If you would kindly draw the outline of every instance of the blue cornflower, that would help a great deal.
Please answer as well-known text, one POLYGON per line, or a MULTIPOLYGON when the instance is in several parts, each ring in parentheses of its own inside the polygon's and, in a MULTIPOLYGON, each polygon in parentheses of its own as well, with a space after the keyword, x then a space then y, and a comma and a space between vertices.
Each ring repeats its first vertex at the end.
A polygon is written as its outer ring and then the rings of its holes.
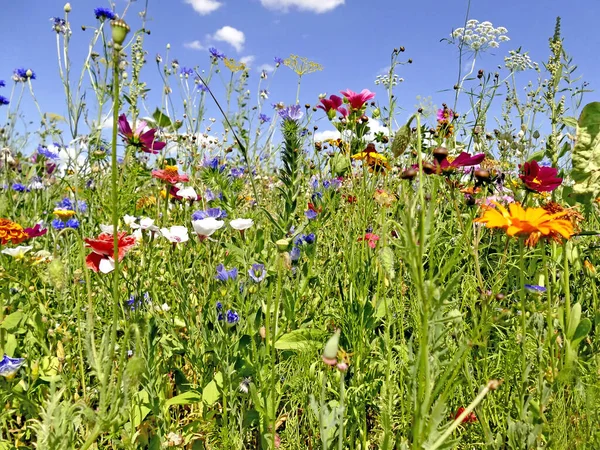
POLYGON ((271 118, 266 115, 267 114, 262 113, 260 114, 259 115, 259 121, 262 123, 267 123, 271 121, 271 118))
POLYGON ((0 87, 5 87, 6 85, 4 80, 0 80, 0 87))
POLYGON ((232 326, 238 323, 240 319, 239 314, 233 310, 228 310, 226 313, 226 318, 228 326, 232 326))
POLYGON ((319 186, 319 182, 317 177, 315 176, 313 176, 310 181, 310 185, 313 190, 317 190, 319 186))
POLYGON ((5 97, 0 95, 0 105, 8 105, 10 103, 8 99, 5 97))
POLYGON ((35 73, 30 69, 18 68, 14 70, 13 75, 13 80, 17 82, 25 82, 31 79, 35 81, 36 77, 35 73))
POLYGON ((29 190, 26 186, 20 183, 13 183, 12 188, 14 191, 19 192, 28 192, 29 190))
POLYGON ((248 272, 250 277, 257 283, 259 283, 264 280, 267 274, 264 264, 253 264, 251 268, 250 268, 248 272))
POLYGON ((544 287, 539 285, 535 285, 525 284, 524 286, 526 290, 530 292, 531 293, 540 295, 546 292, 548 290, 544 287))
POLYGON ((227 212, 219 207, 209 208, 206 210, 201 210, 195 211, 192 215, 192 220, 199 220, 211 217, 217 219, 222 219, 227 217, 227 212))
POLYGON ((305 212, 305 217, 306 215, 307 219, 312 220, 316 218, 317 216, 317 212, 316 212, 311 209, 310 209, 306 211, 305 212))
POLYGON ((207 92, 208 91, 208 87, 203 83, 199 83, 197 88, 201 91, 203 92, 207 92))
POLYGON ((80 225, 80 224, 79 220, 75 218, 71 218, 66 222, 65 226, 68 228, 78 229, 80 225))
POLYGON ((180 75, 181 75, 186 77, 194 74, 194 69, 183 66, 180 70, 180 75))
POLYGON ((296 261, 300 258, 301 252, 299 247, 293 247, 293 248, 290 252, 290 258, 292 261, 296 261))
POLYGON ((274 61, 277 67, 284 63, 284 59, 283 59, 279 57, 275 56, 274 59, 274 61))
POLYGON ((278 111, 279 116, 284 120, 296 121, 301 119, 304 114, 301 109, 301 105, 292 105, 294 106, 289 106, 278 111))
POLYGON ((316 237, 314 233, 311 233, 307 235, 303 235, 303 239, 306 244, 310 244, 309 245, 314 243, 316 239, 316 237))
POLYGON ((57 230, 61 230, 65 228, 65 222, 59 219, 53 219, 51 223, 52 227, 57 230))
POLYGON ((294 238, 293 244, 294 242, 294 246, 298 247, 302 245, 303 243, 303 236, 301 235, 299 235, 294 238))
POLYGON ((225 169, 225 165, 221 165, 218 157, 214 157, 212 158, 205 158, 202 164, 203 167, 213 170, 217 170, 221 172, 225 169))
POLYGON ((145 304, 149 303, 151 300, 151 298, 148 292, 144 292, 143 298, 137 297, 134 294, 130 295, 129 300, 126 302, 128 306, 130 306, 131 310, 133 311, 137 309, 145 304))
POLYGON ((44 146, 40 145, 39 145, 37 149, 37 153, 49 159, 58 159, 59 157, 59 153, 51 150, 44 146))
POLYGON ((25 362, 25 358, 11 358, 5 354, 0 362, 0 376, 11 377, 16 374, 19 369, 25 362))
POLYGON ((233 167, 235 168, 231 168, 230 173, 231 177, 234 178, 241 178, 244 174, 245 170, 243 167, 237 168, 233 167))
POLYGON ((205 192, 205 196, 204 197, 207 202, 209 202, 215 200, 218 196, 214 194, 212 190, 208 188, 207 188, 205 192))
POLYGON ((214 279, 216 279, 223 282, 227 282, 229 280, 234 280, 236 279, 238 274, 238 270, 237 268, 233 268, 229 271, 225 268, 223 264, 219 264, 217 267, 217 274, 214 279))
POLYGON ((209 52, 212 57, 216 59, 221 59, 225 58, 225 55, 217 49, 215 47, 211 47, 210 49, 209 47, 209 52))
POLYGON ((61 201, 56 203, 56 208, 68 210, 75 211, 75 205, 73 201, 67 197, 66 197, 61 200, 61 201))
POLYGON ((94 9, 94 11, 96 18, 102 21, 106 20, 104 19, 112 20, 116 18, 116 16, 112 10, 108 8, 103 7, 99 7, 94 9))
POLYGON ((217 311, 221 311, 223 307, 222 303, 219 301, 217 301, 216 306, 217 311))
POLYGON ((68 30, 68 28, 67 24, 65 20, 59 17, 53 17, 49 19, 52 23, 52 30, 59 34, 66 34, 68 30))
POLYGON ((80 200, 79 199, 77 208, 78 212, 82 213, 86 213, 88 209, 87 203, 83 200, 80 200))
POLYGON ((318 200, 321 200, 323 196, 323 193, 319 191, 317 191, 313 193, 311 197, 312 201, 314 202, 318 200))

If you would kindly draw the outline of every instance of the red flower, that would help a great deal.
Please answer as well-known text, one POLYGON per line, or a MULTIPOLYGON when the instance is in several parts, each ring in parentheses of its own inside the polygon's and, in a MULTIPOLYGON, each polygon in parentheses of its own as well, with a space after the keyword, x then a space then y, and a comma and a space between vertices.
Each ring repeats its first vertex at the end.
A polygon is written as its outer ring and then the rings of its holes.
POLYGON ((45 235, 48 231, 47 228, 43 229, 42 228, 40 224, 36 224, 33 228, 28 228, 24 229, 24 231, 28 236, 29 238, 33 238, 45 235))
POLYGON ((522 174, 518 176, 529 189, 538 192, 550 192, 559 187, 564 179, 557 177, 558 171, 556 168, 539 166, 537 161, 533 160, 530 162, 526 162, 523 166, 519 166, 522 170, 522 174))
MULTIPOLYGON (((89 254, 86 259, 86 265, 95 272, 101 271, 103 273, 111 272, 114 268, 114 244, 113 235, 108 233, 102 233, 95 239, 87 238, 85 239, 86 246, 92 249, 92 253, 89 254)), ((127 236, 125 232, 118 233, 118 258, 120 262, 123 259, 126 253, 134 246, 136 241, 134 236, 127 236)))
MULTIPOLYGON (((466 418, 463 418, 462 423, 473 423, 477 421, 477 417, 476 417, 475 413, 471 412, 464 417, 466 418)), ((465 408, 461 406, 457 411, 454 416, 455 421, 465 410, 465 408)))
POLYGON ((119 131, 127 143, 147 153, 158 154, 166 145, 166 143, 154 140, 156 139, 155 135, 157 130, 152 128, 145 132, 143 132, 147 125, 146 121, 140 121, 135 131, 133 131, 124 113, 119 116, 118 123, 119 131))
POLYGON ((362 109, 365 103, 369 100, 375 97, 375 93, 372 92, 367 89, 363 89, 360 93, 357 93, 348 89, 340 92, 347 98, 350 105, 353 110, 358 110, 362 109))
POLYGON ((309 210, 314 212, 317 213, 317 214, 322 212, 322 207, 317 207, 312 203, 309 202, 308 204, 308 208, 309 210))
POLYGON ((345 118, 348 114, 348 111, 342 106, 343 102, 342 98, 336 95, 331 95, 329 99, 324 98, 320 99, 321 105, 318 105, 317 108, 323 109, 327 114, 330 119, 335 118, 336 111, 341 113, 345 118))
POLYGON ((376 246, 377 242, 380 238, 379 236, 373 233, 366 233, 364 237, 362 237, 358 238, 358 241, 367 241, 367 243, 373 250, 376 246))
POLYGON ((171 166, 167 165, 164 169, 152 170, 152 176, 173 185, 180 182, 185 182, 189 181, 189 177, 185 174, 179 174, 177 166, 171 166))
POLYGON ((352 195, 351 195, 347 194, 349 195, 344 195, 344 199, 345 198, 347 202, 352 204, 357 202, 357 197, 352 195))

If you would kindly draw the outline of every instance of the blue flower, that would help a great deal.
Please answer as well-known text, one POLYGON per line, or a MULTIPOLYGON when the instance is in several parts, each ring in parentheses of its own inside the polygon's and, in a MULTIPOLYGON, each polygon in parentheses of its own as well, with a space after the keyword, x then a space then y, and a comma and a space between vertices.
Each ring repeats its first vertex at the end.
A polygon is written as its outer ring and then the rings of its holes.
POLYGON ((239 322, 240 318, 238 313, 232 310, 228 310, 226 313, 226 317, 227 323, 229 326, 233 326, 239 322))
POLYGON ((310 209, 306 211, 305 210, 305 215, 309 220, 313 220, 317 217, 317 213, 314 211, 310 209))
POLYGON ((209 202, 215 200, 217 197, 213 192, 212 190, 207 188, 205 192, 205 196, 204 197, 207 202, 209 202))
POLYGON ((314 233, 311 233, 307 235, 303 235, 303 239, 306 244, 310 244, 309 245, 314 243, 316 239, 316 237, 314 233))
POLYGON ((217 170, 221 172, 225 169, 225 165, 220 165, 220 161, 218 157, 213 157, 215 158, 205 158, 202 164, 203 167, 213 170, 217 170))
POLYGON ((52 30, 59 34, 66 34, 68 30, 67 24, 65 20, 59 17, 53 17, 49 19, 52 23, 52 30))
POLYGON ((208 87, 204 84, 203 83, 199 83, 197 86, 198 89, 203 92, 207 92, 208 91, 208 87))
POLYGON ((274 59, 274 61, 277 67, 285 62, 284 61, 282 58, 275 56, 274 59))
POLYGON ((181 67, 180 71, 180 75, 185 76, 187 76, 186 77, 194 74, 194 69, 190 68, 188 68, 184 66, 185 67, 181 67))
POLYGON ((28 192, 29 190, 26 186, 20 183, 15 183, 12 185, 12 189, 17 192, 28 192))
POLYGON ((11 358, 5 354, 0 362, 0 376, 8 377, 12 377, 25 362, 25 358, 11 358))
POLYGON ((540 295, 546 292, 548 290, 544 287, 539 285, 535 285, 525 284, 524 286, 526 290, 530 292, 531 293, 540 295))
POLYGON ((18 68, 14 70, 13 75, 13 80, 17 82, 25 82, 31 79, 35 81, 36 77, 35 73, 30 69, 18 68))
POLYGON ((217 267, 217 274, 214 279, 216 279, 223 282, 227 282, 229 280, 234 280, 236 279, 238 274, 238 270, 237 268, 233 268, 229 271, 225 268, 223 264, 219 264, 217 267))
POLYGON ((293 248, 290 253, 290 257, 292 261, 296 261, 300 258, 301 252, 299 247, 293 247, 293 248))
POLYGON ((0 95, 0 105, 8 105, 10 103, 8 99, 5 97, 0 95))
POLYGON ((250 277, 257 283, 259 283, 264 280, 267 274, 264 264, 253 264, 251 268, 248 272, 250 277))
POLYGON ((217 301, 216 306, 217 311, 221 311, 223 307, 222 303, 219 301, 217 301))
POLYGON ((61 201, 56 203, 56 207, 59 209, 63 209, 68 210, 75 211, 75 206, 73 201, 67 197, 66 197, 61 200, 61 201))
POLYGON ((301 105, 292 105, 294 106, 289 106, 278 111, 279 116, 284 120, 295 121, 300 120, 304 114, 301 109, 301 105))
POLYGON ((262 113, 260 114, 259 115, 259 121, 262 123, 267 123, 271 121, 271 118, 266 115, 267 114, 262 113))
POLYGON ((210 47, 212 48, 209 48, 209 52, 213 58, 217 59, 221 59, 225 58, 225 55, 214 47, 210 47))
POLYGON ((6 85, 4 80, 0 80, 0 87, 5 87, 6 85))
POLYGON ((78 229, 80 225, 80 224, 79 220, 75 218, 71 218, 66 222, 65 226, 68 228, 78 229))
POLYGON ((39 145, 37 149, 37 153, 49 159, 53 159, 54 160, 59 158, 59 154, 51 150, 44 146, 40 145, 39 145))
POLYGON ((106 20, 104 19, 112 20, 116 18, 116 16, 112 10, 108 8, 103 7, 99 7, 94 9, 94 11, 96 18, 102 21, 106 20))
POLYGON ((230 174, 232 178, 241 178, 244 174, 245 170, 242 166, 241 168, 233 168, 230 170, 230 174))
POLYGON ((53 219, 51 223, 52 227, 57 230, 61 230, 65 228, 65 222, 59 219, 53 219))
POLYGON ((227 212, 218 207, 213 208, 209 208, 206 210, 201 210, 195 211, 192 215, 192 220, 199 220, 211 217, 217 219, 227 218, 227 212))
POLYGON ((80 200, 79 199, 77 208, 78 212, 82 213, 86 213, 88 209, 87 203, 83 200, 80 200))
POLYGON ((314 202, 318 200, 321 200, 323 196, 322 192, 319 191, 312 193, 311 200, 314 202))

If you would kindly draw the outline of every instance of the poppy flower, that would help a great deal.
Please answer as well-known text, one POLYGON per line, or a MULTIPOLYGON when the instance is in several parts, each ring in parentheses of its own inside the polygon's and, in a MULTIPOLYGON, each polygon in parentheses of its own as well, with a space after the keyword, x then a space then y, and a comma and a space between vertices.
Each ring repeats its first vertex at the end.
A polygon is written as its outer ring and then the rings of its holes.
POLYGON ((377 242, 380 238, 378 235, 368 232, 370 233, 366 233, 364 237, 362 237, 358 238, 358 241, 366 241, 369 246, 373 249, 375 249, 377 242))
MULTIPOLYGON (((92 249, 92 253, 87 256, 86 261, 86 266, 95 272, 110 273, 114 268, 114 244, 113 235, 108 233, 102 233, 95 239, 87 238, 85 239, 86 246, 92 249)), ((135 244, 136 240, 134 236, 128 235, 124 232, 118 233, 118 258, 120 262, 125 255, 135 244)))
POLYGON ((152 170, 152 177, 160 179, 170 184, 174 185, 181 182, 185 182, 189 181, 188 175, 184 174, 179 174, 177 166, 170 166, 168 165, 163 169, 152 170))
POLYGON ((537 192, 550 192, 559 187, 564 179, 557 177, 558 171, 556 168, 540 166, 537 161, 533 160, 531 161, 519 166, 522 171, 519 177, 528 189, 537 192))
POLYGON ((503 206, 497 202, 493 202, 497 209, 491 208, 485 208, 485 212, 481 217, 474 220, 475 223, 485 223, 487 228, 503 228, 508 236, 519 236, 526 237, 526 245, 530 247, 534 247, 541 237, 552 238, 559 241, 561 237, 568 239, 573 235, 573 224, 568 220, 560 218, 565 216, 568 212, 562 212, 555 214, 551 214, 542 208, 533 208, 523 209, 519 203, 511 203, 508 210, 503 206))
POLYGON ((375 97, 375 93, 372 92, 367 89, 363 89, 359 94, 349 89, 340 92, 345 96, 353 110, 358 110, 362 109, 364 105, 367 101, 372 99, 375 97))
POLYGON ((119 130, 126 143, 147 153, 157 154, 166 146, 165 142, 156 141, 156 131, 158 130, 152 128, 144 132, 147 125, 146 121, 140 121, 135 131, 133 131, 124 113, 119 116, 118 123, 119 130))
MULTIPOLYGON (((477 418, 474 412, 471 412, 465 416, 462 420, 462 423, 473 423, 477 421, 477 418)), ((454 416, 455 420, 459 418, 463 413, 466 409, 463 407, 459 407, 454 416)))

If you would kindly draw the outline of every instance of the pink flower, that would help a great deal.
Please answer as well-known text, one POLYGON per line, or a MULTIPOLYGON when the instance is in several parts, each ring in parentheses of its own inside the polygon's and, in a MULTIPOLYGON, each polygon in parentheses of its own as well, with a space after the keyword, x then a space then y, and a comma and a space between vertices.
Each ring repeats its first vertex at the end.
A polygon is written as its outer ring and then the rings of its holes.
POLYGON ((437 121, 441 123, 447 123, 451 121, 454 117, 454 112, 449 108, 447 107, 443 107, 445 108, 438 109, 437 112, 437 121))
POLYGON ((367 244, 373 249, 375 249, 377 242, 380 238, 379 236, 373 233, 366 233, 364 237, 359 238, 358 241, 367 241, 367 244))
POLYGON ((450 162, 446 159, 442 160, 439 166, 443 169, 455 168, 464 167, 474 166, 481 163, 485 158, 485 153, 477 154, 472 156, 466 152, 462 152, 460 155, 450 162))
POLYGON ((119 131, 127 143, 147 153, 158 154, 166 145, 166 143, 154 140, 156 139, 155 135, 157 130, 152 128, 145 132, 144 130, 148 124, 144 121, 140 121, 135 131, 133 131, 124 113, 119 116, 118 125, 119 131))
POLYGON ((41 224, 37 223, 33 228, 28 228, 24 229, 24 231, 28 236, 29 238, 33 238, 45 235, 48 231, 47 228, 42 229, 42 228, 41 224))
POLYGON ((357 93, 348 89, 345 91, 340 91, 347 99, 350 105, 353 110, 358 110, 362 109, 365 103, 369 100, 375 97, 375 93, 372 92, 367 89, 363 89, 360 93, 357 93))
POLYGON ((331 95, 329 99, 325 98, 320 99, 321 104, 316 107, 324 110, 324 111, 328 113, 332 110, 336 110, 341 106, 343 102, 342 98, 336 95, 331 95))

